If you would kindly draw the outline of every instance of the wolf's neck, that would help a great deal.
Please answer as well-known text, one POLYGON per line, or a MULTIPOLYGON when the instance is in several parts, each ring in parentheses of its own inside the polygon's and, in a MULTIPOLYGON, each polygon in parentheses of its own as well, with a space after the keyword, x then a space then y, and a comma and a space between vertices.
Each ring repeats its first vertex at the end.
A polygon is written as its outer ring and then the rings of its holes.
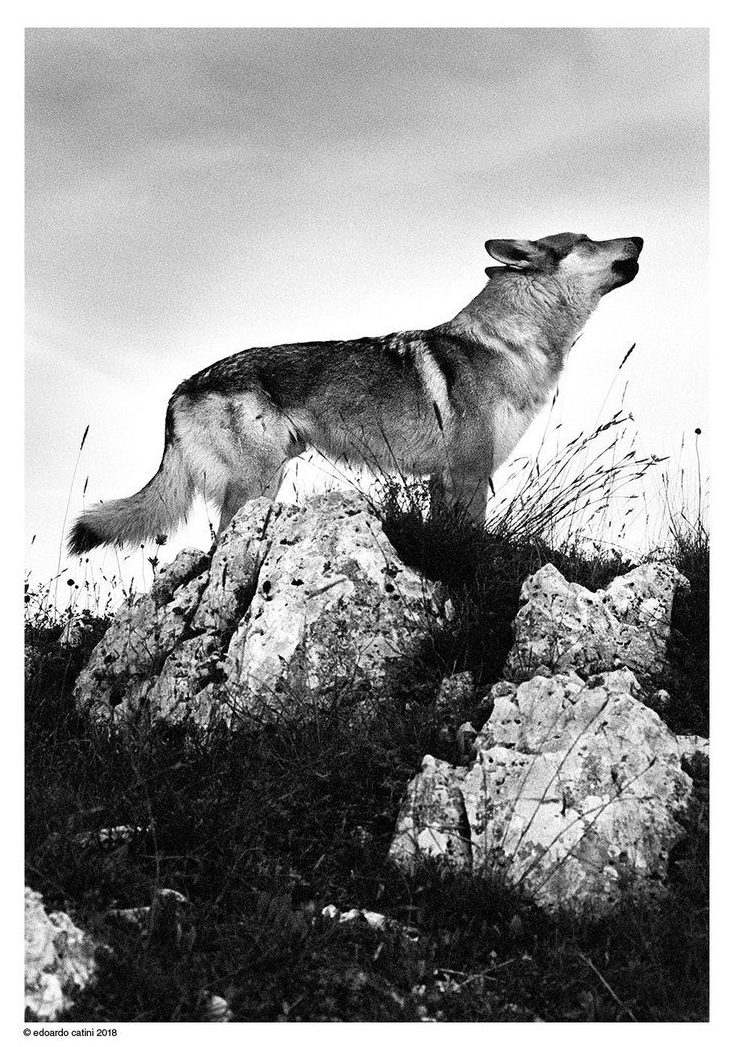
POLYGON ((478 342, 491 346, 499 340, 507 348, 519 351, 540 350, 562 364, 594 308, 596 303, 574 299, 559 282, 544 277, 530 276, 500 267, 490 278, 481 292, 446 325, 446 329, 474 337, 478 342))

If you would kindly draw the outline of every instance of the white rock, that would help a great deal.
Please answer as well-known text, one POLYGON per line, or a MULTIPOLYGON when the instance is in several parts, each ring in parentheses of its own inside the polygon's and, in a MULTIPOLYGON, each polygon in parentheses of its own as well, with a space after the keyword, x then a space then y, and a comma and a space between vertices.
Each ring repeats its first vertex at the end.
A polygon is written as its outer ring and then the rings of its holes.
POLYGON ((298 720, 313 715, 319 703, 331 706, 343 691, 369 711, 371 696, 408 665, 427 637, 428 616, 438 616, 431 585, 401 562, 366 500, 354 492, 334 492, 310 499, 302 508, 256 499, 239 511, 210 558, 195 550, 185 550, 158 577, 150 593, 119 613, 79 678, 75 692, 77 704, 97 721, 123 723, 160 720, 173 723, 190 719, 202 725, 245 720, 253 724, 289 717, 298 720))
POLYGON ((361 912, 362 917, 373 930, 385 930, 389 924, 388 918, 383 914, 363 909, 361 912))
POLYGON ((525 680, 536 674, 542 665, 560 673, 573 668, 585 675, 627 665, 642 679, 661 674, 667 668, 666 649, 670 634, 671 614, 674 596, 678 588, 689 589, 689 582, 670 563, 657 562, 644 564, 615 579, 604 589, 593 593, 576 583, 569 583, 553 565, 547 564, 524 582, 521 592, 522 605, 514 623, 515 641, 506 661, 505 674, 510 680, 525 680))
POLYGON ((261 566, 273 538, 273 532, 279 520, 300 511, 295 507, 259 498, 248 503, 238 512, 226 531, 217 542, 212 558, 207 585, 193 619, 193 628, 198 631, 211 632, 217 635, 233 631, 243 616, 255 592, 261 566))
POLYGON ((422 772, 409 784, 406 799, 399 815, 389 855, 403 866, 413 870, 419 857, 437 858, 451 867, 465 868, 471 865, 472 856, 469 827, 462 789, 463 776, 468 772, 428 755, 424 758, 422 772))
POLYGON ((77 833, 73 838, 73 842, 81 847, 96 847, 105 851, 112 851, 138 838, 145 836, 147 831, 143 826, 119 825, 77 833))
POLYGON ((84 933, 74 925, 68 914, 61 912, 45 913, 41 895, 26 887, 25 892, 25 1004, 28 1015, 36 1021, 56 1021, 73 1006, 76 995, 88 986, 95 973, 94 945, 84 933))
POLYGON ((331 903, 322 909, 321 915, 329 919, 336 920, 340 923, 348 923, 358 920, 364 920, 373 930, 384 931, 391 928, 396 929, 413 938, 418 934, 415 928, 405 926, 391 919, 384 914, 364 909, 353 908, 342 912, 331 903))
POLYGON ((427 615, 432 589, 421 577, 401 562, 369 505, 352 492, 333 492, 312 500, 301 510, 291 506, 269 533, 270 545, 259 572, 257 591, 228 648, 229 670, 226 683, 237 711, 258 721, 279 719, 314 708, 314 702, 332 703, 342 688, 369 693, 389 678, 393 667, 404 666, 426 637, 427 615))
POLYGON ((120 908, 115 908, 107 910, 105 914, 105 918, 110 921, 125 924, 136 929, 142 933, 147 933, 150 920, 150 906, 140 906, 142 907, 120 908))
POLYGON ((494 711, 476 740, 477 758, 468 771, 426 757, 422 773, 410 783, 391 849, 392 857, 410 870, 421 856, 438 858, 479 875, 500 875, 544 908, 602 911, 619 898, 623 886, 656 891, 665 876, 669 850, 683 832, 676 817, 683 812, 691 793, 692 781, 681 769, 681 743, 652 710, 636 699, 639 689, 633 673, 624 669, 595 676, 585 684, 574 673, 535 678, 514 687, 496 686, 494 711))
POLYGON ((228 1022, 232 1020, 233 1014, 226 999, 220 996, 211 993, 205 998, 202 1009, 204 1021, 211 1022, 228 1022))

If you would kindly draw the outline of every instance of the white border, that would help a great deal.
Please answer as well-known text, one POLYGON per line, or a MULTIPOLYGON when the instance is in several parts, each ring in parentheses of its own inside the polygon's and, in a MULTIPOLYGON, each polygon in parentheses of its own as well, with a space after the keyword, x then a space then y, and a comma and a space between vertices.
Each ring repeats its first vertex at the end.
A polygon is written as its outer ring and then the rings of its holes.
MULTIPOLYGON (((7 123, 3 169, 5 209, 2 287, 10 308, 5 310, 3 361, 5 475, 10 479, 2 521, 5 590, 2 611, 5 699, 2 763, 5 772, 6 817, 3 823, 4 852, 2 900, 7 904, 0 984, 8 995, 0 1020, 14 1042, 22 1036, 22 1022, 15 1018, 19 996, 20 891, 22 876, 21 750, 22 726, 22 626, 18 600, 22 578, 22 387, 23 291, 22 281, 23 27, 188 26, 306 27, 327 26, 709 27, 711 31, 713 105, 711 303, 711 413, 713 472, 713 753, 714 836, 713 895, 714 900, 712 1021, 691 1031, 686 1025, 667 1024, 661 1027, 668 1044, 696 1036, 707 1040, 731 1027, 728 972, 732 965, 731 868, 731 799, 725 750, 732 738, 732 692, 728 658, 732 644, 732 559, 730 534, 733 526, 732 436, 733 342, 730 317, 733 231, 732 187, 735 183, 731 150, 733 40, 732 19, 723 4, 620 2, 594 9, 586 2, 499 4, 456 1, 449 5, 379 0, 347 6, 333 2, 252 4, 225 2, 207 4, 132 2, 124 3, 29 3, 3 17, 1 68, 7 123)), ((338 1027, 270 1024, 209 1025, 205 1035, 201 1025, 119 1025, 116 1042, 159 1043, 166 1040, 198 1044, 204 1035, 229 1040, 274 1041, 313 1034, 324 1040, 345 1036, 338 1027)), ((619 1027, 563 1026, 564 1040, 620 1038, 619 1027)), ((439 1025, 381 1028, 380 1036, 429 1039, 447 1036, 439 1025)), ((521 1025, 513 1028, 513 1038, 548 1037, 546 1027, 521 1025)), ((358 1041, 373 1037, 372 1027, 357 1023, 347 1034, 358 1041)), ((634 1041, 651 1038, 650 1025, 638 1031, 630 1025, 624 1035, 634 1041)), ((685 245, 681 245, 684 276, 686 263, 685 245)))

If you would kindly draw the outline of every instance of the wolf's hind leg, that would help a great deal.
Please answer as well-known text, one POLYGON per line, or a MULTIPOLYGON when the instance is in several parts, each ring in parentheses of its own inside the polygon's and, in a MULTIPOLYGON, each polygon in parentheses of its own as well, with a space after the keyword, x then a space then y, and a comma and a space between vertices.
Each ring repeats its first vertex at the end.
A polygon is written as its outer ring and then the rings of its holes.
POLYGON ((237 511, 247 502, 249 493, 247 489, 241 485, 236 483, 228 482, 225 491, 224 497, 221 508, 218 532, 218 538, 227 529, 237 511))
POLYGON ((258 484, 248 485, 236 480, 229 480, 226 485, 221 508, 218 532, 218 538, 227 529, 237 511, 249 500, 262 496, 275 500, 282 481, 284 468, 283 464, 274 465, 272 469, 264 471, 258 484))

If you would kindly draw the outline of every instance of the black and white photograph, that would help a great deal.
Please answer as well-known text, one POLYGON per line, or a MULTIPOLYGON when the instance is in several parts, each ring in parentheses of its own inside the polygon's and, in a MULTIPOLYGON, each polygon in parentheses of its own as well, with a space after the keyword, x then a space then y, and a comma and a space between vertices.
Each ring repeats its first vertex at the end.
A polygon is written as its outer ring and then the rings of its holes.
POLYGON ((708 345, 710 34, 706 26, 522 25, 65 25, 24 26, 25 325, 24 706, 25 1011, 10 1016, 18 1035, 132 1036, 131 1025, 326 1023, 708 1023, 710 1019, 709 837, 710 429, 708 345))

